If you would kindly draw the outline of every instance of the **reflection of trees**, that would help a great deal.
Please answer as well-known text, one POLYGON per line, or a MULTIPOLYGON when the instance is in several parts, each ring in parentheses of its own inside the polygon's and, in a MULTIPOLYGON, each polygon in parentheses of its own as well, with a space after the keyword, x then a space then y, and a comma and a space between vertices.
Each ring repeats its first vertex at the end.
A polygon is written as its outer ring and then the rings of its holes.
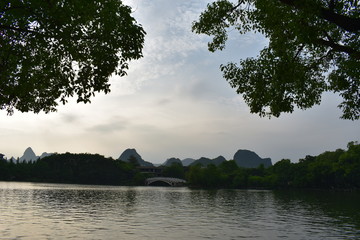
POLYGON ((287 212, 294 215, 296 211, 301 211, 303 215, 308 216, 308 220, 315 224, 327 224, 331 226, 335 229, 346 231, 346 228, 351 228, 358 229, 360 235, 360 193, 356 192, 336 192, 308 190, 297 190, 295 191, 274 191, 275 205, 278 211, 287 212))
POLYGON ((132 188, 128 188, 125 193, 126 203, 126 212, 128 213, 132 212, 132 208, 136 205, 137 199, 137 191, 132 188))
MULTIPOLYGON (((33 190, 33 201, 42 206, 44 211, 48 210, 51 211, 55 211, 62 215, 76 214, 81 212, 98 217, 105 216, 115 210, 120 212, 118 213, 124 215, 131 213, 131 209, 136 205, 136 191, 125 187, 116 187, 72 185, 60 184, 58 188, 54 189, 37 189, 33 190)), ((52 187, 56 185, 48 185, 52 187)))

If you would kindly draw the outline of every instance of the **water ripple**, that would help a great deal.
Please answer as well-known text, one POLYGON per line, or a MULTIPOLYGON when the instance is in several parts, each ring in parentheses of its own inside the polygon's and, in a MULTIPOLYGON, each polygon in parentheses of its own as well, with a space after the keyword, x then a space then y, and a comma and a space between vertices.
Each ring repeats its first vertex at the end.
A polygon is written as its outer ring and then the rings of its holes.
POLYGON ((347 199, 354 199, 359 200, 359 195, 341 196, 340 205, 335 196, 330 197, 323 193, 301 193, 294 194, 286 192, 248 190, 193 190, 185 188, 92 186, 57 184, 9 183, 0 182, 0 239, 131 239, 271 239, 360 239, 360 210, 356 200, 349 211, 349 203, 345 207, 342 203, 347 199))

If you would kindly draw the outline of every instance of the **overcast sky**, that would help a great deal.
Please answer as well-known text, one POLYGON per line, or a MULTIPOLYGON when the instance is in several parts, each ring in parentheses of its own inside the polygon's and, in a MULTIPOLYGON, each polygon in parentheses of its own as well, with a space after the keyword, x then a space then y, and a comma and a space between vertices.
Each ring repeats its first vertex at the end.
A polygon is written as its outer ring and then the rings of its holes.
POLYGON ((130 64, 130 69, 127 76, 123 78, 115 77, 111 79, 111 92, 107 94, 97 94, 90 104, 77 104, 72 101, 67 105, 59 107, 57 112, 48 114, 39 114, 15 112, 14 116, 7 116, 5 111, 0 112, 0 152, 7 157, 20 157, 29 145, 38 156, 45 152, 97 153, 110 157, 118 158, 126 148, 135 148, 144 160, 154 163, 162 163, 170 157, 185 158, 216 157, 221 155, 230 160, 238 149, 246 149, 254 151, 261 157, 270 157, 274 163, 284 158, 289 158, 294 162, 308 155, 317 155, 327 150, 332 151, 338 148, 346 149, 348 141, 360 141, 360 122, 340 120, 341 111, 337 107, 341 99, 332 94, 325 94, 321 105, 305 111, 297 110, 292 114, 284 114, 277 118, 268 119, 252 114, 240 95, 222 78, 218 65, 256 55, 266 45, 266 40, 261 36, 252 34, 241 36, 232 31, 226 50, 211 54, 207 49, 208 37, 191 33, 191 24, 199 15, 209 1, 179 0, 128 0, 124 2, 133 7, 134 16, 147 32, 143 58, 130 64))

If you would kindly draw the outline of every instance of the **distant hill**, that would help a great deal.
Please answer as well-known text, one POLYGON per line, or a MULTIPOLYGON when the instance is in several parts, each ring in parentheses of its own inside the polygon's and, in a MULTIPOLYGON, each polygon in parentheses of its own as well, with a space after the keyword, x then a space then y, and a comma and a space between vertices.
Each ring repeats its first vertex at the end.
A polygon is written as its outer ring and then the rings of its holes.
POLYGON ((40 157, 41 160, 43 158, 46 157, 53 155, 53 153, 51 153, 43 152, 40 157))
POLYGON ((183 166, 183 164, 181 160, 177 158, 170 158, 166 160, 162 165, 163 166, 170 166, 175 163, 179 164, 183 166))
POLYGON ((140 166, 153 166, 153 164, 142 159, 142 158, 137 152, 135 149, 126 149, 119 157, 118 159, 123 161, 125 162, 129 162, 130 157, 132 156, 136 158, 140 166))
POLYGON ((214 165, 218 166, 219 165, 223 162, 227 160, 222 156, 218 156, 218 157, 212 160, 214 164, 214 165))
POLYGON ((187 159, 183 159, 182 162, 183 166, 188 166, 196 160, 191 158, 185 158, 187 159))
POLYGON ((256 168, 260 166, 262 164, 265 166, 263 167, 268 167, 272 166, 272 163, 270 158, 261 158, 254 152, 247 150, 238 150, 235 154, 233 158, 233 159, 237 164, 239 167, 250 168, 256 168))
POLYGON ((220 156, 214 159, 211 159, 203 157, 199 158, 201 159, 196 160, 190 164, 190 166, 194 166, 195 165, 200 164, 205 167, 210 164, 213 164, 217 166, 221 164, 223 162, 227 160, 222 156, 220 156))
MULTIPOLYGON (((272 166, 271 158, 262 158, 258 156, 255 152, 248 150, 243 150, 239 149, 234 155, 233 159, 239 167, 250 168, 256 168, 262 164, 266 167, 272 166)), ((218 157, 213 159, 202 157, 196 160, 192 158, 188 158, 181 160, 177 158, 171 158, 167 159, 164 163, 158 165, 167 166, 171 166, 171 164, 176 163, 182 164, 184 166, 192 166, 198 164, 200 164, 205 167, 210 164, 215 164, 213 165, 219 166, 222 162, 227 161, 222 155, 218 157)), ((130 148, 124 151, 119 157, 118 159, 123 161, 128 162, 131 156, 135 157, 140 166, 154 166, 154 164, 150 162, 145 161, 141 156, 141 155, 137 153, 136 149, 130 148)), ((38 156, 35 154, 31 147, 28 147, 24 152, 23 156, 19 157, 19 162, 23 162, 36 161, 40 158, 41 159, 49 156, 54 153, 47 153, 45 152, 38 156)), ((5 159, 3 155, 1 159, 5 159)), ((16 161, 13 157, 12 160, 16 161)), ((7 160, 10 161, 10 159, 7 160)))
POLYGON ((37 157, 31 147, 28 147, 24 152, 23 156, 19 158, 19 162, 23 162, 36 161, 38 159, 38 155, 37 157))
POLYGON ((28 147, 24 152, 23 156, 19 158, 19 162, 25 162, 36 161, 40 158, 44 158, 45 157, 50 156, 54 153, 47 153, 45 152, 40 155, 42 156, 37 156, 34 152, 31 147, 28 147))

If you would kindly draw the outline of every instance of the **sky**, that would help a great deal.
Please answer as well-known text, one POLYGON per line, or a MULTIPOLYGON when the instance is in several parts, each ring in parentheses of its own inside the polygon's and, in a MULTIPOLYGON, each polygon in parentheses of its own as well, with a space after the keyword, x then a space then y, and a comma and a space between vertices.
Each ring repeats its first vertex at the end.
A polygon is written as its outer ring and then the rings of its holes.
POLYGON ((232 30, 225 50, 213 53, 209 52, 207 48, 209 37, 191 32, 191 26, 210 1, 196 0, 127 0, 123 2, 133 8, 133 16, 144 28, 147 33, 143 50, 144 58, 130 62, 130 68, 126 77, 113 76, 110 81, 112 91, 108 94, 99 93, 92 100, 92 104, 76 104, 72 98, 68 104, 59 106, 57 112, 46 114, 23 113, 17 112, 9 117, 4 110, 0 112, 0 152, 7 157, 21 157, 27 147, 31 147, 38 156, 45 152, 97 153, 109 157, 118 158, 126 148, 135 148, 144 160, 157 164, 171 157, 197 159, 201 157, 215 158, 221 155, 231 160, 238 149, 247 149, 255 152, 262 158, 271 157, 273 164, 282 159, 289 159, 294 162, 308 155, 317 155, 326 151, 333 151, 339 148, 346 149, 348 141, 360 141, 360 121, 340 120, 341 110, 336 107, 342 99, 331 93, 324 94, 320 105, 304 111, 297 108, 293 114, 283 114, 278 118, 261 118, 255 114, 251 114, 241 95, 237 94, 223 78, 219 67, 221 63, 235 62, 248 57, 255 57, 268 41, 263 36, 254 34, 240 35, 232 30))

